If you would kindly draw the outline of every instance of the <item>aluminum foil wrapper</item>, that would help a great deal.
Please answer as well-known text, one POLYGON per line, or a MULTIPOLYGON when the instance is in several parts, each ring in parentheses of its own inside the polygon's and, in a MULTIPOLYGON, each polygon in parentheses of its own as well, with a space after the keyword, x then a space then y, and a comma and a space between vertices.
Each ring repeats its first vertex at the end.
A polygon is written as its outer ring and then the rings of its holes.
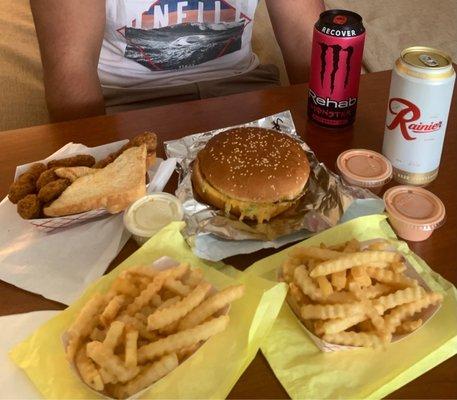
POLYGON ((382 200, 368 190, 346 185, 339 176, 330 171, 324 164, 319 162, 313 152, 297 134, 290 111, 286 111, 244 124, 192 135, 164 143, 166 155, 178 159, 177 168, 179 175, 179 181, 176 195, 182 202, 185 214, 186 227, 183 233, 186 239, 198 256, 212 260, 219 260, 235 254, 249 253, 267 247, 276 247, 311 236, 313 234, 329 228, 346 219, 382 212, 384 208, 382 200), (299 142, 306 153, 311 167, 310 176, 302 196, 294 209, 285 212, 265 223, 260 224, 250 221, 242 221, 199 200, 194 192, 191 181, 192 164, 197 154, 206 144, 210 138, 225 130, 236 127, 258 127, 277 130, 292 137, 299 142), (349 209, 350 218, 344 218, 349 209))

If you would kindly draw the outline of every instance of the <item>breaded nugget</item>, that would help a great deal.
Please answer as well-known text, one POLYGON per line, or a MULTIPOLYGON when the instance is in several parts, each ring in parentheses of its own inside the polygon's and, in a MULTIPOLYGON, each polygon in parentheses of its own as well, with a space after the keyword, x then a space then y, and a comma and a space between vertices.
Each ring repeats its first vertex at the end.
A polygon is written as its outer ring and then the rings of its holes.
POLYGON ((32 174, 28 172, 26 172, 22 174, 16 179, 16 182, 21 183, 35 183, 36 181, 35 176, 32 174))
POLYGON ((47 163, 48 168, 59 167, 68 167, 83 166, 92 167, 95 163, 95 158, 90 155, 83 154, 61 159, 57 160, 53 160, 47 163))
POLYGON ((147 151, 148 154, 155 151, 157 146, 157 137, 155 133, 149 132, 145 132, 136 136, 130 140, 130 147, 137 146, 144 144, 146 145, 147 151))
POLYGON ((41 213, 41 204, 36 194, 29 194, 20 200, 17 204, 17 211, 20 216, 25 219, 30 219, 39 218, 41 213))
POLYGON ((58 179, 60 178, 54 173, 55 168, 50 168, 41 173, 41 174, 36 182, 36 187, 38 191, 49 183, 58 179))
POLYGON ((47 168, 45 164, 43 163, 35 163, 28 169, 26 173, 32 174, 35 178, 35 182, 40 177, 41 173, 43 173, 47 168))
POLYGON ((110 154, 105 158, 99 161, 95 164, 94 168, 103 168, 112 162, 121 154, 126 150, 132 147, 140 146, 145 143, 146 147, 148 156, 147 163, 148 167, 155 163, 155 153, 157 145, 157 137, 155 133, 149 132, 145 132, 138 135, 131 139, 117 151, 110 154))
POLYGON ((38 199, 43 203, 47 203, 52 201, 58 198, 61 194, 71 183, 68 179, 58 179, 51 182, 41 188, 38 194, 38 199))
POLYGON ((15 182, 11 184, 8 195, 9 198, 12 203, 17 204, 20 200, 26 196, 35 192, 36 188, 33 180, 30 180, 27 176, 19 180, 19 179, 15 182))

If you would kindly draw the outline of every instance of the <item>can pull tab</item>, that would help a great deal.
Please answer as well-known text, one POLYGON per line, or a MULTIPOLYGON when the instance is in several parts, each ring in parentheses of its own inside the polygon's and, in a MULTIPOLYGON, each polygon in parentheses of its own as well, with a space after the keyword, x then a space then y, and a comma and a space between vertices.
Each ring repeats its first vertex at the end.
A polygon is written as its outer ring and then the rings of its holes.
POLYGON ((427 54, 422 54, 417 58, 424 64, 429 67, 434 67, 439 66, 439 65, 438 61, 431 56, 427 54))

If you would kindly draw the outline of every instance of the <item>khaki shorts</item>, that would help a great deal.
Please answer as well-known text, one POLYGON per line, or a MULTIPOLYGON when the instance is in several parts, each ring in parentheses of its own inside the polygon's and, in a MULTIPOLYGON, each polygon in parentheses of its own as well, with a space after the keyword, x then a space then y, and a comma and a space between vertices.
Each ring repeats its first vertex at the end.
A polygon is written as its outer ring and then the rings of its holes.
POLYGON ((105 104, 107 113, 112 114, 118 112, 188 101, 228 95, 244 92, 259 90, 280 85, 278 68, 274 65, 261 65, 249 72, 233 77, 209 81, 205 81, 173 87, 152 89, 114 89, 102 87, 105 100, 105 104))

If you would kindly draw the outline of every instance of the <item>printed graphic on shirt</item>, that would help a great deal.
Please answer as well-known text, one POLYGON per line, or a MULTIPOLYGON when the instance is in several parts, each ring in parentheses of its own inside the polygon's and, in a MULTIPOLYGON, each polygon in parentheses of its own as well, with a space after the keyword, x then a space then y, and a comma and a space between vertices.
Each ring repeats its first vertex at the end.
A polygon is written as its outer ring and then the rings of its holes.
POLYGON ((157 0, 142 14, 141 21, 134 20, 131 27, 123 27, 117 31, 125 37, 127 44, 124 56, 137 62, 153 71, 170 70, 175 70, 195 66, 237 51, 241 49, 243 33, 246 25, 252 21, 236 7, 223 0, 190 0, 186 1, 166 0, 157 0))

